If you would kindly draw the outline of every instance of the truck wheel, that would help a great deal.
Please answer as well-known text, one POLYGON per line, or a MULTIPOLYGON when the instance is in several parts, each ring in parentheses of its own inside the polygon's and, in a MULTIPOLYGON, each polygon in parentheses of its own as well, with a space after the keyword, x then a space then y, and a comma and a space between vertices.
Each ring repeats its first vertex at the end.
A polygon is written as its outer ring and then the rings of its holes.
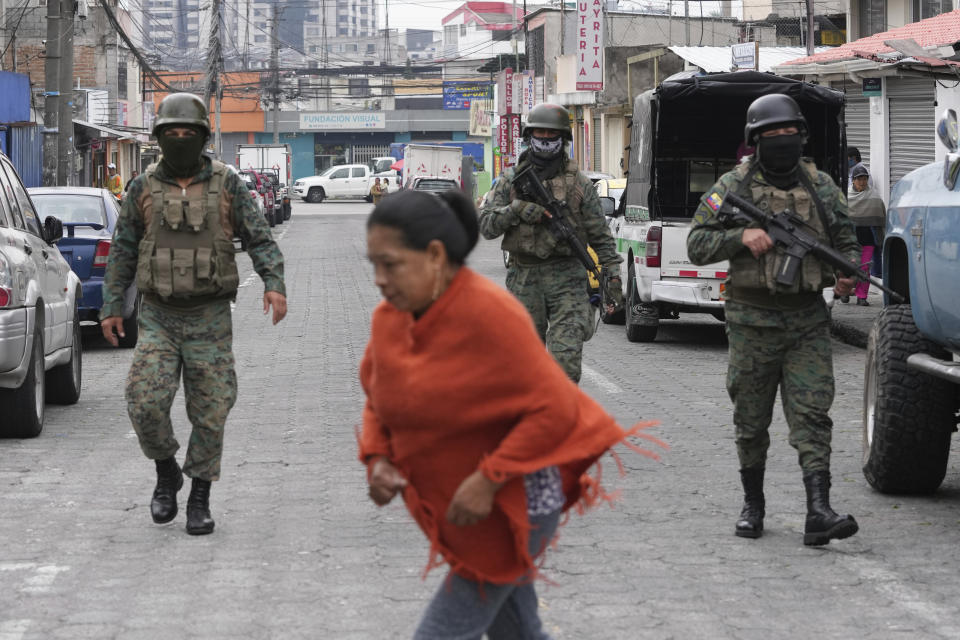
POLYGON ((955 425, 956 389, 947 381, 908 368, 906 359, 914 353, 924 353, 948 359, 949 354, 920 334, 913 319, 910 305, 891 305, 882 311, 869 335, 865 373, 863 428, 863 473, 871 486, 883 493, 931 493, 939 487, 945 475, 952 431, 955 425))
POLYGON ((605 288, 601 287, 601 293, 600 316, 602 323, 609 325, 624 325, 626 321, 626 307, 616 310, 612 314, 608 314, 606 310, 606 306, 610 301, 605 288))
POLYGON ((123 320, 124 337, 118 337, 118 346, 122 348, 131 348, 135 347, 138 339, 139 326, 138 321, 139 315, 141 308, 142 294, 138 294, 135 302, 133 311, 130 317, 123 320))
POLYGON ((269 227, 274 227, 276 223, 275 224, 275 219, 272 211, 265 211, 264 216, 268 223, 269 227))
POLYGON ((0 390, 0 405, 4 406, 6 412, 0 426, 0 436, 17 438, 30 438, 38 436, 42 431, 45 409, 45 386, 43 328, 41 313, 38 308, 36 316, 33 342, 27 376, 20 388, 9 390, 0 390))
POLYGON ((72 405, 78 401, 81 393, 82 371, 82 341, 78 307, 75 306, 73 325, 70 361, 55 367, 46 373, 47 398, 50 402, 63 405, 72 405))
POLYGON ((640 314, 640 308, 639 295, 632 280, 628 282, 628 293, 625 311, 625 317, 626 333, 628 341, 633 342, 652 342, 655 340, 659 326, 659 319, 653 324, 640 324, 636 323, 637 316, 640 314))
POLYGON ((282 209, 283 215, 284 220, 290 220, 292 213, 292 208, 290 202, 284 202, 282 209))
POLYGON ((320 203, 324 200, 325 194, 321 187, 314 187, 309 189, 306 200, 311 203, 320 203))

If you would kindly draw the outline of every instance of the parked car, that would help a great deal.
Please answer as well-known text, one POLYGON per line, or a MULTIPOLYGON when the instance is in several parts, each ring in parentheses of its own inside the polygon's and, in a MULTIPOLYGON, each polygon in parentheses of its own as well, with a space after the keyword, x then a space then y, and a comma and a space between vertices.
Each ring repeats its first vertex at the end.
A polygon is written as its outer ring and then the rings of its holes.
POLYGON ((450 190, 460 188, 455 180, 442 178, 423 176, 413 176, 403 188, 434 193, 439 193, 450 190))
POLYGON ((77 403, 81 392, 82 364, 79 306, 82 289, 80 280, 56 247, 63 234, 62 224, 54 217, 47 217, 41 226, 35 207, 9 159, 0 152, 0 404, 3 408, 0 423, 0 435, 7 437, 35 437, 42 431, 46 401, 64 404, 77 403))
MULTIPOLYGON (((112 194, 107 189, 87 187, 38 187, 27 189, 40 218, 55 217, 62 222, 66 235, 58 244, 60 252, 82 283, 82 295, 79 305, 79 318, 81 323, 99 323, 99 313, 103 303, 102 287, 113 233, 121 210, 112 194)), ((138 337, 138 321, 140 301, 136 285, 132 283, 125 293, 124 318, 125 337, 120 338, 120 346, 130 348, 135 347, 138 337)))
POLYGON ((893 186, 882 247, 883 282, 905 298, 905 303, 888 305, 881 311, 869 335, 866 358, 863 408, 863 473, 871 486, 884 493, 931 493, 937 489, 945 478, 952 434, 957 429, 957 412, 960 407, 960 289, 956 275, 960 272, 960 184, 960 158, 956 111, 946 109, 936 130, 948 151, 944 160, 913 170, 893 186))
POLYGON ((366 165, 358 164, 333 165, 319 175, 297 179, 294 184, 294 191, 297 196, 308 202, 319 203, 328 198, 359 199, 366 199, 369 195, 370 188, 374 182, 375 176, 366 165))
POLYGON ((615 210, 619 208, 621 198, 626 188, 626 179, 613 179, 604 178, 597 180, 594 184, 600 197, 609 197, 613 199, 613 209, 615 210))
POLYGON ((274 197, 273 190, 269 188, 267 184, 259 172, 252 170, 242 170, 238 173, 246 179, 250 180, 255 184, 257 192, 263 200, 264 214, 267 221, 272 228, 276 223, 274 212, 274 197))

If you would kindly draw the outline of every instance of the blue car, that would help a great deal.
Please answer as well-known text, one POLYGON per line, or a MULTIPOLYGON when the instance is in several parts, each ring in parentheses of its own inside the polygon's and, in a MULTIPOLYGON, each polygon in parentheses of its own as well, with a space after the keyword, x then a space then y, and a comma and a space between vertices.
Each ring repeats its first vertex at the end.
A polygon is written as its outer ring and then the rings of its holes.
MULTIPOLYGON (((63 237, 59 244, 60 252, 82 282, 82 297, 79 307, 81 325, 98 324, 98 316, 103 303, 102 286, 113 233, 120 211, 116 198, 107 189, 84 187, 38 187, 27 190, 41 220, 52 214, 63 222, 63 237)), ((135 346, 138 335, 138 318, 141 300, 134 283, 125 293, 124 320, 125 337, 120 339, 120 346, 129 348, 135 346)))

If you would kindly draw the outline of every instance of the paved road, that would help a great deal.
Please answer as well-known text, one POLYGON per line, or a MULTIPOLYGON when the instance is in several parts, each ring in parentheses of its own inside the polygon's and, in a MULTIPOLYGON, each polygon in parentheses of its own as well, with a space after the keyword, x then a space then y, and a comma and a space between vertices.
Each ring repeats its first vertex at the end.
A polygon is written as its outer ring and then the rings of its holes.
MULTIPOLYGON (((0 443, 0 640, 94 639, 353 639, 408 638, 441 573, 420 580, 428 547, 400 504, 378 510, 366 500, 364 471, 355 459, 355 434, 363 398, 355 372, 367 338, 369 312, 379 299, 364 254, 364 203, 294 204, 294 219, 275 230, 287 260, 290 315, 276 328, 261 313, 262 288, 243 257, 242 287, 234 311, 240 397, 228 424, 222 479, 211 494, 217 532, 201 539, 185 535, 183 514, 172 525, 153 526, 147 509, 153 484, 153 465, 141 456, 126 415, 122 391, 132 352, 110 349, 94 334, 85 339, 83 396, 75 407, 51 407, 44 432, 38 439, 0 443)), ((618 478, 613 464, 605 464, 605 482, 624 493, 618 506, 571 519, 544 569, 557 585, 541 587, 543 618, 556 639, 584 639, 955 638, 960 637, 960 470, 953 463, 942 490, 932 498, 899 498, 873 493, 859 472, 862 350, 836 343, 835 507, 856 514, 862 532, 852 539, 816 549, 802 547, 804 493, 795 458, 778 411, 769 466, 767 533, 755 542, 731 535, 740 500, 729 403, 724 390, 726 355, 721 325, 711 319, 667 324, 655 344, 629 344, 621 327, 602 327, 586 349, 583 387, 627 425, 639 419, 660 419, 659 435, 673 446, 660 463, 623 452, 628 475, 618 478)), ((504 271, 496 244, 483 241, 470 264, 501 283, 504 271)), ((188 433, 181 399, 174 416, 184 442, 188 433)))

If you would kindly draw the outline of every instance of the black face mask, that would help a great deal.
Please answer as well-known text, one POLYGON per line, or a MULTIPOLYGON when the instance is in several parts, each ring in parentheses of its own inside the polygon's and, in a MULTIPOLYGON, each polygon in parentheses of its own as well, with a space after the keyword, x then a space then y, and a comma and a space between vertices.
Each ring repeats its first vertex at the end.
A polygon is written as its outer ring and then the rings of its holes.
POLYGON ((757 148, 759 162, 765 174, 770 174, 776 177, 785 176, 793 173, 798 166, 802 151, 804 140, 800 134, 759 137, 757 148))
POLYGON ((174 137, 161 134, 158 139, 158 144, 162 152, 162 162, 166 171, 173 177, 189 177, 199 172, 202 167, 201 155, 206 142, 206 136, 200 134, 188 137, 174 137))

